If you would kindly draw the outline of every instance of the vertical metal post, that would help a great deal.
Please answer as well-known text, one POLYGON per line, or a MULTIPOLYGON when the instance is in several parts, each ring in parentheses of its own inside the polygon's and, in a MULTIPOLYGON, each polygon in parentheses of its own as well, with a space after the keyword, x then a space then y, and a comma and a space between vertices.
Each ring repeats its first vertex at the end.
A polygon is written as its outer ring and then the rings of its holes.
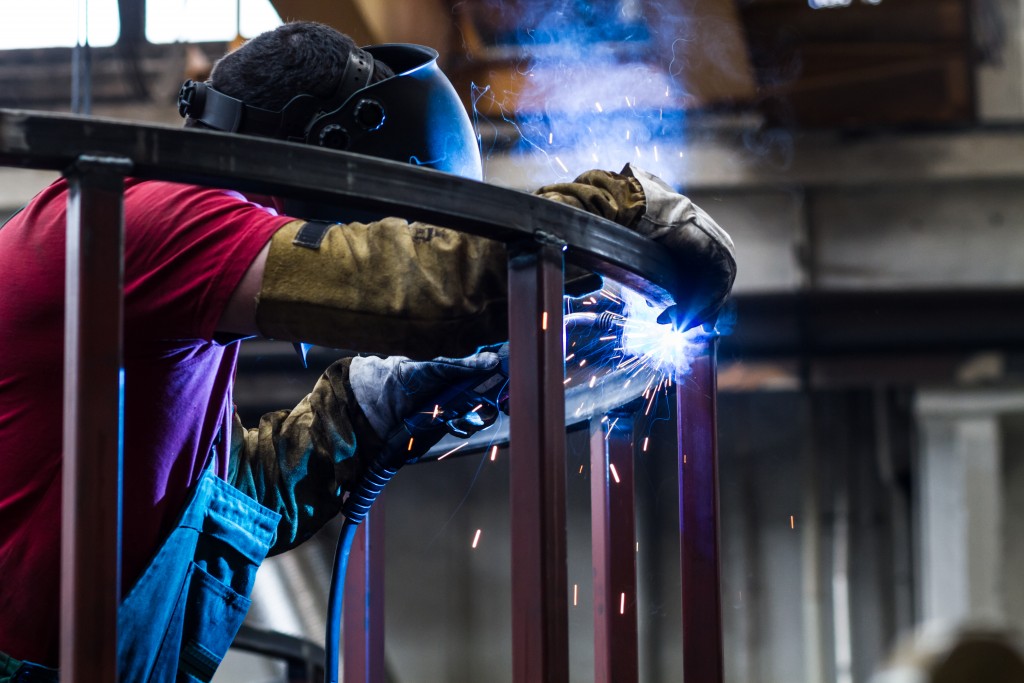
POLYGON ((591 463, 591 497, 592 547, 594 578, 595 683, 636 683, 638 679, 638 634, 636 588, 636 550, 633 436, 634 419, 631 412, 613 411, 602 420, 592 422, 590 443, 591 463))
POLYGON ((125 159, 81 159, 68 175, 69 187, 67 214, 62 503, 60 657, 62 682, 113 682, 117 680, 116 646, 120 580, 121 492, 123 382, 122 357, 123 296, 123 173, 130 165, 125 159))
POLYGON ((562 314, 563 252, 560 244, 543 243, 512 250, 509 263, 509 291, 514 293, 509 312, 510 342, 510 438, 513 683, 568 683, 568 615, 565 500, 566 496, 564 392, 564 351, 562 314))
POLYGON ((384 508, 382 495, 376 502, 359 529, 353 543, 344 590, 343 622, 343 683, 386 683, 384 651, 384 587, 385 581, 384 542, 384 508))
POLYGON ((681 543, 683 638, 683 679, 688 683, 721 683, 723 676, 722 620, 719 551, 716 377, 716 343, 711 341, 702 355, 694 361, 691 375, 680 379, 677 385, 678 464, 681 543))

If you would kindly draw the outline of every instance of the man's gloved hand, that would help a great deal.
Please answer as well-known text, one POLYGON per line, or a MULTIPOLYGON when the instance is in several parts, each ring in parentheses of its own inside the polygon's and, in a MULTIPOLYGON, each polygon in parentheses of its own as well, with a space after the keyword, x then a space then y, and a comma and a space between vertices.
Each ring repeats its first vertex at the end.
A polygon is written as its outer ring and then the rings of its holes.
POLYGON ((677 262, 679 283, 675 293, 676 304, 664 313, 659 321, 672 322, 685 329, 707 322, 714 322, 731 289, 736 273, 736 264, 732 239, 705 212, 654 175, 628 164, 620 174, 604 171, 588 171, 571 183, 560 183, 539 188, 537 195, 568 204, 614 221, 664 245, 671 251, 677 262))
POLYGON ((498 353, 488 350, 463 358, 440 358, 421 362, 398 356, 386 357, 356 357, 351 360, 349 379, 354 396, 377 435, 391 446, 401 446, 403 453, 410 434, 416 437, 415 449, 410 443, 408 460, 415 459, 447 433, 466 436, 493 424, 498 412, 495 405, 487 404, 474 411, 465 408, 465 402, 453 405, 460 394, 469 393, 499 373, 501 358, 498 353), (424 429, 414 427, 410 433, 410 422, 417 419, 424 429))

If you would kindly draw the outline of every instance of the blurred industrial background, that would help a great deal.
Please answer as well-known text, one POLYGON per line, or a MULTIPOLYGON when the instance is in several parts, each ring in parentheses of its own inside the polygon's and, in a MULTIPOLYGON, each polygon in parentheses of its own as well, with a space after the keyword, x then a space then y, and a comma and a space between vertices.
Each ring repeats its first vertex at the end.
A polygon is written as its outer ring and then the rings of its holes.
MULTIPOLYGON (((720 343, 719 406, 726 679, 733 683, 866 682, 884 665, 899 640, 926 623, 983 624, 1016 637, 1024 622, 1024 394, 1024 0, 272 0, 7 0, 0 9, 0 107, 53 110, 179 125, 174 100, 183 77, 202 78, 229 45, 288 19, 317 19, 351 34, 361 43, 414 42, 434 46, 479 127, 487 181, 527 190, 595 166, 617 169, 628 161, 655 171, 706 209, 735 239, 739 262, 730 333, 720 343)), ((393 682, 510 681, 508 482, 504 448, 404 470, 387 493, 387 660, 393 682)), ((638 469, 641 681, 680 680, 679 569, 672 425, 666 404, 641 428, 646 447, 638 469)), ((330 528, 300 550, 266 563, 258 580, 251 624, 322 642, 327 583, 337 528, 330 528)), ((586 429, 569 439, 572 680, 592 680, 586 429)), ((335 352, 315 350, 305 371, 287 345, 247 342, 235 395, 246 418, 297 402, 335 352)), ((15 210, 52 179, 46 174, 0 168, 0 217, 15 210)), ((281 666, 239 653, 218 673, 218 680, 280 680, 281 666)))

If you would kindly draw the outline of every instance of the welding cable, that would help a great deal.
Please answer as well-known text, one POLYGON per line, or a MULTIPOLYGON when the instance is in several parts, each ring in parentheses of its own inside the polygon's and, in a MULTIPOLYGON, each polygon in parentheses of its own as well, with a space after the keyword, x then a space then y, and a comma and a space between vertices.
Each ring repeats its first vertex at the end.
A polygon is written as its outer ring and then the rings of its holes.
POLYGON ((359 483, 346 500, 342 510, 345 518, 340 535, 335 557, 334 568, 330 587, 325 640, 325 683, 339 683, 339 654, 343 608, 344 588, 349 556, 358 527, 366 517, 375 500, 397 472, 399 467, 391 467, 385 464, 386 457, 381 457, 372 463, 359 483))

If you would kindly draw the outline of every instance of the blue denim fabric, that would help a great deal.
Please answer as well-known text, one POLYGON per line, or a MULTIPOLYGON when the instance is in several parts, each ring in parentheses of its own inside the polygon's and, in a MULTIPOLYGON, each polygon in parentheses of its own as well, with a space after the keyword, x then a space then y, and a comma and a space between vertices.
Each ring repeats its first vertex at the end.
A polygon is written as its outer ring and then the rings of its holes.
MULTIPOLYGON (((209 682, 233 640, 248 610, 256 571, 274 540, 280 515, 266 508, 208 471, 201 479, 178 524, 118 608, 118 667, 120 683, 209 682)), ((56 670, 23 662, 11 679, 12 683, 57 683, 56 670)))
POLYGON ((121 683, 160 683, 174 681, 209 681, 235 636, 250 605, 249 597, 257 570, 273 541, 280 516, 207 471, 199 483, 195 495, 178 524, 140 579, 123 600, 119 610, 118 658, 121 683))

